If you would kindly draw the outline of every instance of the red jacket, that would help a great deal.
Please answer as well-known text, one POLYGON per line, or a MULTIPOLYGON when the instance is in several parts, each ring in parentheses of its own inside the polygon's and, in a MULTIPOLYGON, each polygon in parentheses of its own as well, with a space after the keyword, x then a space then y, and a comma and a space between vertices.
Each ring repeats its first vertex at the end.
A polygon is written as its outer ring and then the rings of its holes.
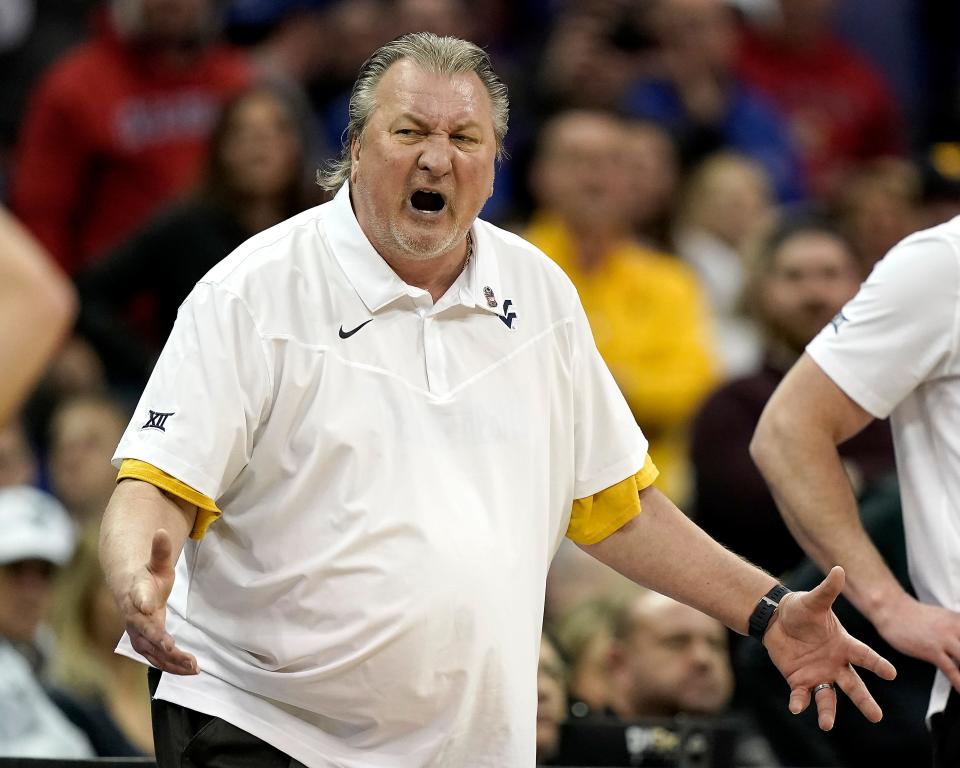
POLYGON ((17 151, 12 190, 12 204, 15 211, 68 272, 73 273, 137 228, 157 206, 178 195, 194 183, 205 152, 209 128, 224 100, 251 82, 252 69, 243 55, 220 45, 205 50, 189 70, 172 71, 159 59, 122 42, 106 25, 99 36, 64 56, 46 73, 32 94, 17 151))
POLYGON ((869 159, 885 155, 902 155, 906 149, 905 130, 896 104, 883 78, 866 60, 838 38, 829 36, 805 51, 791 50, 772 39, 747 31, 742 38, 738 69, 741 77, 764 94, 787 119, 795 144, 800 150, 806 174, 816 195, 829 194, 840 180, 844 171, 869 159))

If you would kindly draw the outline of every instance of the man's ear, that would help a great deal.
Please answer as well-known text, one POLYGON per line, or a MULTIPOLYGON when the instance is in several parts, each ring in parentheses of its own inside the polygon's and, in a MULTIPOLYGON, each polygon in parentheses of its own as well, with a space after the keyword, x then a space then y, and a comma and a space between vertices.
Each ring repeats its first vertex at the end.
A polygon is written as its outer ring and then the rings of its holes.
POLYGON ((359 159, 360 155, 361 143, 359 137, 354 137, 351 141, 350 147, 351 165, 350 178, 351 184, 356 184, 356 179, 359 159))

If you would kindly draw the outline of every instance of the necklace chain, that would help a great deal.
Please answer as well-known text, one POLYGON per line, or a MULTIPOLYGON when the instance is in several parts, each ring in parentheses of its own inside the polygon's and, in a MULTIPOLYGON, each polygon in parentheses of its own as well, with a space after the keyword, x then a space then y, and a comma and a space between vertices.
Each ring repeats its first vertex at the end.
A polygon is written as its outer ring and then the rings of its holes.
POLYGON ((461 272, 465 272, 470 264, 473 254, 473 240, 469 229, 466 236, 466 257, 461 272))

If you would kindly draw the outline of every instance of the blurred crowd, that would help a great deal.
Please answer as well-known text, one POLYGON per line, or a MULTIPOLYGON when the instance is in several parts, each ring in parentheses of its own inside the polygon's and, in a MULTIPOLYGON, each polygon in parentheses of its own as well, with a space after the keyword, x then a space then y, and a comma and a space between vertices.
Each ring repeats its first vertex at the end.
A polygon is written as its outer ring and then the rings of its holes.
MULTIPOLYGON (((340 152, 350 87, 362 62, 378 46, 404 32, 426 30, 468 38, 486 47, 511 91, 510 128, 494 191, 481 216, 529 239, 562 267, 578 287, 599 348, 650 442, 662 489, 718 540, 798 588, 815 582, 816 572, 787 531, 747 449, 765 402, 806 345, 840 310, 878 259, 906 234, 960 214, 960 6, 916 0, 352 0, 3 0, 0 11, 0 202, 33 234, 77 288, 77 322, 20 411, 0 431, 0 756, 148 756, 152 751, 146 679, 139 666, 111 653, 122 629, 98 567, 97 526, 116 479, 111 456, 185 296, 209 269, 249 236, 323 200, 315 170, 340 152)), ((899 678, 876 693, 887 717, 876 727, 842 710, 833 733, 820 733, 812 717, 787 715, 787 692, 758 646, 692 609, 633 586, 565 542, 554 562, 547 590, 539 688, 538 760, 544 764, 582 764, 611 744, 606 760, 635 760, 645 748, 678 759, 677 717, 707 718, 731 765, 826 765, 925 764, 929 750, 923 719, 932 671, 885 646, 847 604, 845 623, 901 667, 899 678)), ((907 582, 890 429, 879 421, 842 447, 868 530, 907 582)))

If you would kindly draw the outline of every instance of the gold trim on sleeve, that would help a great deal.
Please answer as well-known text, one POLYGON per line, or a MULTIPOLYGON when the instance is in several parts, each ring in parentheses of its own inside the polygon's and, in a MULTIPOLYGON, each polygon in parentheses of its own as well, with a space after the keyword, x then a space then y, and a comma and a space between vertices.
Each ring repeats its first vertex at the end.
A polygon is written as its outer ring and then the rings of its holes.
POLYGON ((222 515, 215 501, 174 477, 146 462, 134 459, 123 459, 116 481, 129 478, 144 481, 198 507, 198 513, 193 528, 190 533, 190 538, 196 540, 202 539, 210 525, 222 515))

